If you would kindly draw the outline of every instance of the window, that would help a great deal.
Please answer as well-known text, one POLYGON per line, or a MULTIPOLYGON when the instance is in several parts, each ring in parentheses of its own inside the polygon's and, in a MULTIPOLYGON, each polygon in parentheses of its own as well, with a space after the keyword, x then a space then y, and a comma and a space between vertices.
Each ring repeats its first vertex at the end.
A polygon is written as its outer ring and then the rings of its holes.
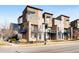
POLYGON ((79 28, 79 21, 78 19, 77 23, 77 25, 78 23, 77 28, 79 28))
POLYGON ((69 21, 69 19, 66 19, 66 21, 69 21))
POLYGON ((49 23, 50 19, 50 16, 47 16, 46 19, 46 23, 49 23))
POLYGON ((28 11, 28 18, 30 19, 34 19, 36 17, 35 12, 31 11, 28 11))
POLYGON ((31 33, 31 38, 35 39, 37 37, 35 33, 31 33))
POLYGON ((46 23, 49 23, 49 20, 51 19, 47 18, 46 21, 46 23))
POLYGON ((50 18, 50 16, 45 17, 48 18, 50 18))
POLYGON ((58 26, 58 30, 59 32, 59 28, 58 26))
POLYGON ((38 33, 31 32, 31 38, 35 39, 36 38, 38 37, 38 33))
POLYGON ((31 30, 33 31, 37 31, 38 30, 38 26, 36 25, 31 25, 31 30))
POLYGON ((36 25, 31 25, 31 37, 33 38, 37 38, 38 36, 38 26, 36 25))

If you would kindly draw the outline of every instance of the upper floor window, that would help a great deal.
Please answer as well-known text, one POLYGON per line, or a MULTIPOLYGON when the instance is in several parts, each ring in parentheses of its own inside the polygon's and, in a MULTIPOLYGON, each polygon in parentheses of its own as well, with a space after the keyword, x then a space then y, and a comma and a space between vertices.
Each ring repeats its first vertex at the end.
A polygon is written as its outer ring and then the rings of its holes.
POLYGON ((36 25, 31 25, 31 29, 33 32, 38 31, 38 26, 36 25))
POLYGON ((77 28, 79 28, 79 23, 78 26, 77 28))
POLYGON ((46 23, 49 23, 50 21, 50 16, 47 16, 46 19, 46 23))
POLYGON ((66 19, 66 21, 69 21, 69 19, 66 19))
POLYGON ((48 18, 50 18, 50 16, 45 17, 48 18))
POLYGON ((35 14, 36 13, 32 11, 28 11, 28 18, 32 19, 32 18, 36 17, 35 14))

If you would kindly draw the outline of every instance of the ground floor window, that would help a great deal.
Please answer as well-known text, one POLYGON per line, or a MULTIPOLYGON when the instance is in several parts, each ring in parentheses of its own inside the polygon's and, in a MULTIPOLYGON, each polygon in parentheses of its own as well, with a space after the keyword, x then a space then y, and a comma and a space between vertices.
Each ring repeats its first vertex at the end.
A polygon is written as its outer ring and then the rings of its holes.
POLYGON ((31 38, 36 39, 37 39, 38 35, 39 34, 33 33, 31 33, 31 38))
POLYGON ((36 38, 37 40, 38 34, 38 26, 37 25, 33 25, 32 23, 31 28, 31 36, 34 40, 36 38))

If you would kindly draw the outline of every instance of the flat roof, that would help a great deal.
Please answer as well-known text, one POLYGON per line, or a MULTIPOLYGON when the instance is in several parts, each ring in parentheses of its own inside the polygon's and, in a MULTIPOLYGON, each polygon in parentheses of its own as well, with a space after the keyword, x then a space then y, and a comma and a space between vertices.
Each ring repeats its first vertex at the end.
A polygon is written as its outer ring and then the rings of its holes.
POLYGON ((72 21, 71 22, 71 23, 79 20, 79 19, 77 19, 72 21))
POLYGON ((43 11, 44 10, 36 7, 35 7, 27 5, 27 7, 39 10, 43 11))
POLYGON ((59 15, 61 16, 57 16, 59 17, 63 16, 69 18, 71 17, 64 15, 59 15))
POLYGON ((27 8, 30 8, 38 10, 43 11, 43 9, 38 8, 28 5, 27 5, 23 11, 23 12, 27 12, 27 8))
POLYGON ((53 15, 54 14, 47 12, 42 13, 45 14, 53 15))
POLYGON ((75 19, 78 20, 79 20, 79 19, 75 19))

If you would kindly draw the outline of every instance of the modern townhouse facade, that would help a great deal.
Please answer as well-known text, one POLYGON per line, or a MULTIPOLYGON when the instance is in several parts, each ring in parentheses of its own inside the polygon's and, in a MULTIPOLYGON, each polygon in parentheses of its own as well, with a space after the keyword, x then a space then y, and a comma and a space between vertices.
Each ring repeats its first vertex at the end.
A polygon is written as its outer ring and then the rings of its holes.
POLYGON ((44 42, 46 40, 44 39, 49 40, 64 40, 65 38, 67 41, 70 36, 70 26, 69 19, 70 17, 65 15, 61 15, 55 18, 53 18, 53 14, 48 12, 43 12, 45 13, 41 12, 44 11, 42 9, 30 6, 27 6, 23 11, 21 16, 18 17, 18 23, 20 26, 19 27, 19 31, 22 36, 23 39, 27 42, 39 42, 37 41, 42 42, 44 42))
POLYGON ((57 38, 59 35, 60 39, 64 39, 68 40, 70 37, 70 24, 69 19, 70 17, 65 15, 61 15, 55 18, 55 25, 57 25, 57 30, 58 31, 57 34, 58 32, 57 36, 58 34, 57 38))
POLYGON ((26 38, 26 42, 31 42, 40 41, 44 41, 44 31, 43 33, 44 29, 43 24, 44 21, 42 17, 42 12, 43 10, 35 7, 29 6, 27 6, 24 10, 22 16, 21 15, 18 19, 18 21, 20 25, 20 29, 22 29, 22 36, 25 40, 26 38))
POLYGON ((55 18, 54 17, 52 21, 55 26, 56 24, 56 30, 55 28, 56 32, 56 36, 55 34, 56 37, 56 40, 64 40, 63 36, 64 38, 63 32, 64 34, 64 24, 62 20, 55 18))
POLYGON ((53 27, 52 22, 53 14, 52 13, 44 12, 43 15, 44 24, 44 28, 45 30, 43 31, 46 31, 46 40, 52 40, 56 38, 54 37, 53 36, 53 35, 55 31, 53 31, 52 25, 53 27))
POLYGON ((73 39, 79 39, 79 19, 77 19, 75 20, 70 23, 71 27, 71 31, 72 29, 71 33, 72 31, 71 36, 73 39))

